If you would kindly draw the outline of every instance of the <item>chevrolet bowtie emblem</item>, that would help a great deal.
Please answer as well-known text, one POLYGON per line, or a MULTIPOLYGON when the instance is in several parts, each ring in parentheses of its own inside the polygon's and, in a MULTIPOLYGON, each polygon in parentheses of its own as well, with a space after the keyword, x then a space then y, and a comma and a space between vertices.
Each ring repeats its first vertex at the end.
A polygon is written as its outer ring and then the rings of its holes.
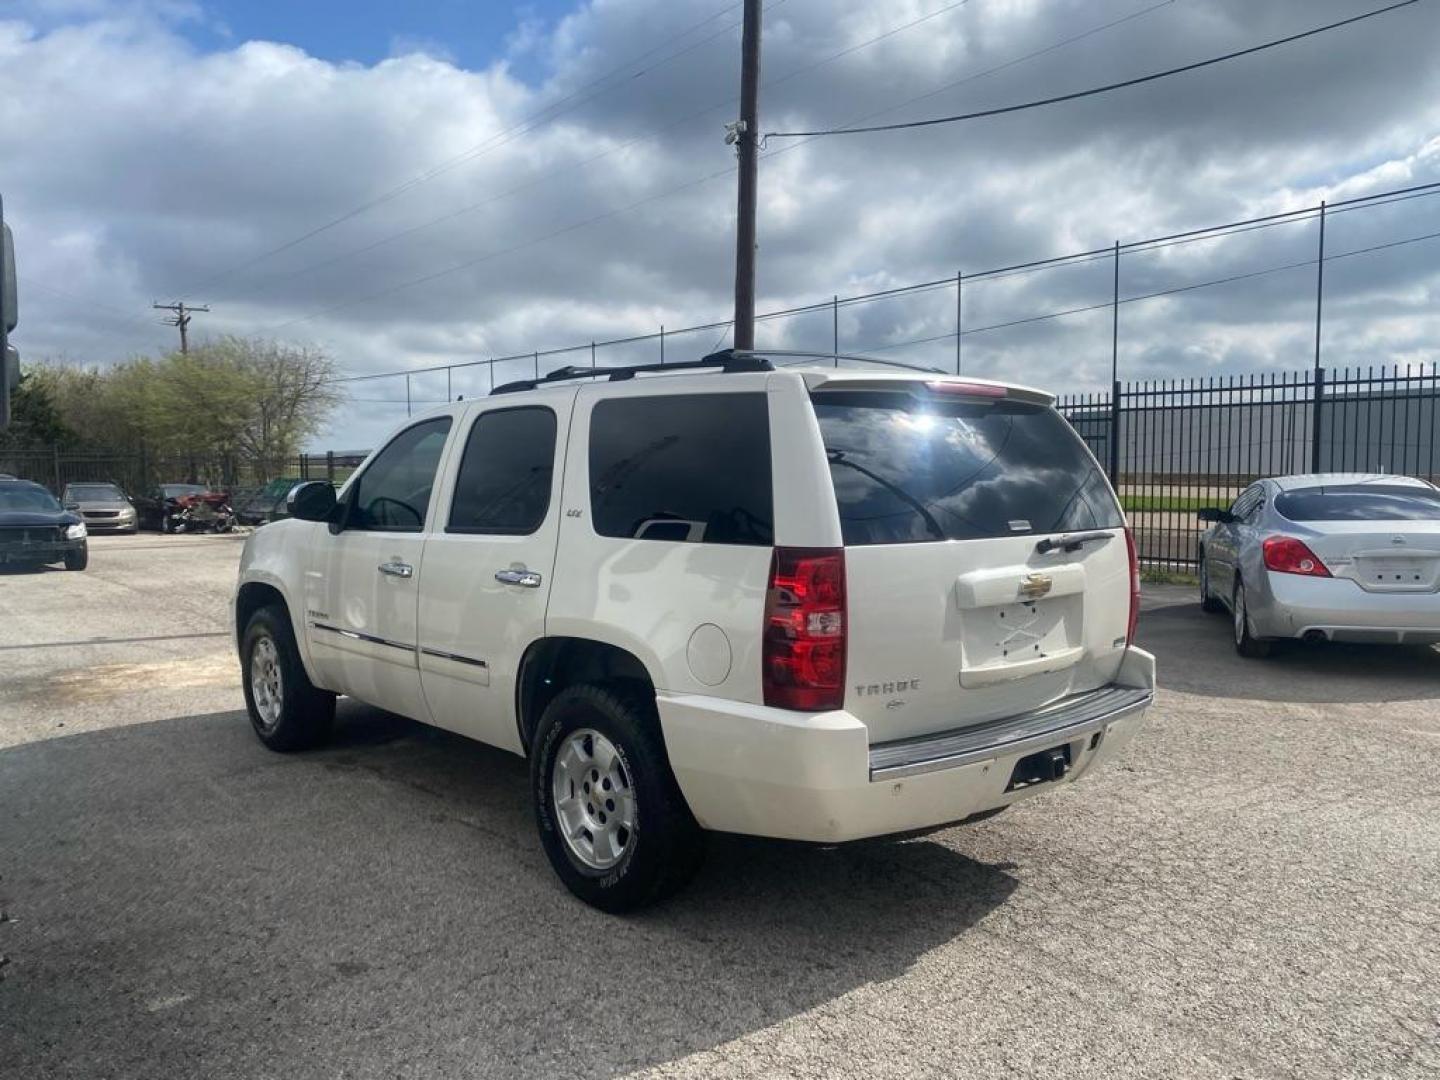
POLYGON ((1053 579, 1047 574, 1037 572, 1028 574, 1022 579, 1019 588, 1020 596, 1029 599, 1037 599, 1049 593, 1053 585, 1053 579))

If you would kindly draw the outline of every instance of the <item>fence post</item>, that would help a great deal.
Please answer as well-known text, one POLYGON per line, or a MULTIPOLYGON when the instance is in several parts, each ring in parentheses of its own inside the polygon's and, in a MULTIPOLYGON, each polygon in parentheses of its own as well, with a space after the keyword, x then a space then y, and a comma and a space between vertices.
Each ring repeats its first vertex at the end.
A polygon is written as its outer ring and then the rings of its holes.
POLYGON ((334 454, 333 450, 326 450, 326 473, 327 479, 333 486, 335 475, 335 467, 334 454))
POLYGON ((665 358, 665 326, 661 323, 659 336, 660 358, 660 364, 664 365, 666 361, 665 358))
POLYGON ((1111 482, 1118 492, 1120 484, 1119 470, 1120 466, 1121 387, 1120 381, 1112 379, 1109 442, 1109 473, 1111 482))
POLYGON ((1311 449, 1310 472, 1320 472, 1322 424, 1322 410, 1326 380, 1324 368, 1316 367, 1313 373, 1313 394, 1311 428, 1311 449))
POLYGON ((834 367, 838 368, 839 344, 838 315, 838 294, 834 294, 832 301, 832 358, 834 363, 834 367))
POLYGON ((58 445, 52 445, 53 465, 53 469, 55 484, 55 493, 57 497, 61 494, 63 486, 61 478, 61 469, 59 448, 58 445))
POLYGON ((961 374, 962 364, 963 305, 963 285, 962 272, 956 271, 956 310, 955 327, 956 349, 955 359, 957 376, 961 374))

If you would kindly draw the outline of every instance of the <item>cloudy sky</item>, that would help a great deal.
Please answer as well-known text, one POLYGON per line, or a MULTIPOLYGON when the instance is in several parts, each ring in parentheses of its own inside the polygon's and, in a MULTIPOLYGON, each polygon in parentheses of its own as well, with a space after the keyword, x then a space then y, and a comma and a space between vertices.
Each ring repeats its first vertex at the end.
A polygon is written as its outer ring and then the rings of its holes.
MULTIPOLYGON (((196 335, 239 332, 323 346, 350 375, 422 367, 708 323, 728 317, 733 278, 734 157, 721 138, 737 107, 739 4, 722 0, 541 0, 529 3, 373 0, 0 0, 0 189, 21 262, 22 324, 14 339, 28 360, 103 364, 174 346, 149 304, 179 298, 214 309, 195 318, 196 335)), ((761 165, 759 287, 761 312, 1000 266, 1440 180, 1440 0, 1427 0, 1399 12, 1227 65, 1088 100, 960 125, 808 141, 771 139, 761 165)), ((770 0, 765 17, 761 129, 775 131, 916 118, 992 107, 1131 77, 1278 37, 1382 5, 1378 0, 770 0)), ((1121 376, 1143 378, 1305 368, 1313 360, 1315 220, 1125 256, 1121 292, 1127 298, 1245 274, 1239 280, 1126 304, 1121 311, 1121 376)), ((1331 365, 1440 361, 1440 237, 1440 194, 1329 217, 1326 276, 1324 356, 1331 365)), ((1098 309, 989 331, 984 327, 1104 302, 1111 293, 1111 265, 1104 261, 974 283, 964 289, 964 369, 1064 390, 1093 389, 1109 380, 1110 312, 1098 309)), ((956 294, 949 288, 840 308, 841 349, 953 366, 956 294)), ((350 383, 351 401, 317 446, 364 447, 405 415, 403 378, 350 383)), ((761 322, 760 344, 831 349, 831 314, 761 322)), ((724 339, 716 330, 667 336, 667 359, 703 353, 724 339)), ((659 358, 657 342, 600 350, 601 363, 659 358)), ((446 397, 444 374, 411 379, 416 404, 446 397)), ((480 367, 454 374, 453 393, 483 393, 490 376, 480 367)))

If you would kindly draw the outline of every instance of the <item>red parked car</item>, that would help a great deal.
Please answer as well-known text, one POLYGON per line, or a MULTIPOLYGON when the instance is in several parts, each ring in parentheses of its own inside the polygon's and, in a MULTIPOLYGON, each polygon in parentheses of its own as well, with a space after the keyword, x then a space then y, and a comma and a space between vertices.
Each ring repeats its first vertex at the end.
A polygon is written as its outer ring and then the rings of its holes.
POLYGON ((171 483, 158 485, 134 500, 140 527, 155 529, 165 533, 210 531, 225 532, 233 529, 236 519, 227 494, 198 484, 171 483))

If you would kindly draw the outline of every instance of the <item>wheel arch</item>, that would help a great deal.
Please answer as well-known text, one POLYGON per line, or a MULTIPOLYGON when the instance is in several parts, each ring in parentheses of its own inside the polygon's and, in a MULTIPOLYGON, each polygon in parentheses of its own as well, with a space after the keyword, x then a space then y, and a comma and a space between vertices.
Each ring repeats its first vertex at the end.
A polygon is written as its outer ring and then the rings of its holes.
POLYGON ((622 683, 643 687, 653 695, 656 683, 643 661, 632 652, 618 645, 589 638, 569 636, 550 636, 535 640, 527 648, 521 659, 516 680, 516 721, 522 751, 527 757, 540 718, 549 702, 564 688, 581 683, 613 684, 622 683))
POLYGON ((315 673, 310 660, 307 637, 302 624, 297 620, 295 609, 279 583, 265 578, 253 578, 240 583, 234 601, 234 632, 237 651, 241 645, 246 626, 257 611, 266 606, 279 606, 289 621, 301 661, 309 678, 315 683, 315 673))

